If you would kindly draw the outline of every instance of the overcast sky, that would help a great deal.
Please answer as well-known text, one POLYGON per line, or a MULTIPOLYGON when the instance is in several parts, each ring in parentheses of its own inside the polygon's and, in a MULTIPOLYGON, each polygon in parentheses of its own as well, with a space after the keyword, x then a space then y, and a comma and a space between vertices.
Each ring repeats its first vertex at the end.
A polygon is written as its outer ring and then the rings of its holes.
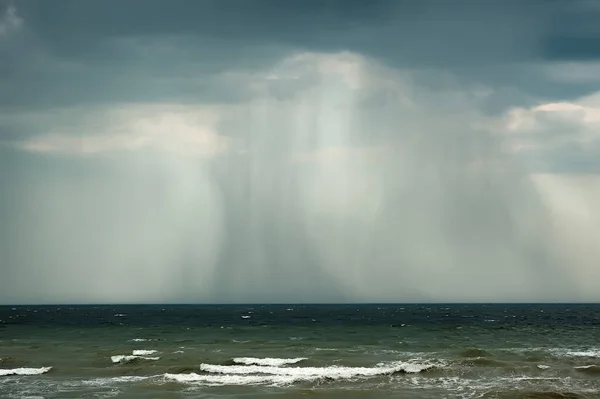
POLYGON ((599 2, 591 0, 406 1, 394 0, 53 0, 0 0, 0 303, 251 302, 600 301, 600 18, 599 2))

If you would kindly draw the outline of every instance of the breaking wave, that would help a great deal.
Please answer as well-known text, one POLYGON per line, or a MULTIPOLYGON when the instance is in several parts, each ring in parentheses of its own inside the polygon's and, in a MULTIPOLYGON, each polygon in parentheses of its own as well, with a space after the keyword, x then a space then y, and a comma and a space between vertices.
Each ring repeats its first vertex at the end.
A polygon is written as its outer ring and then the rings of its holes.
POLYGON ((595 358, 600 357, 600 349, 576 350, 572 350, 560 348, 557 348, 550 351, 553 355, 560 357, 571 357, 575 358, 578 357, 582 357, 595 358))
POLYGON ((170 374, 168 373, 163 376, 169 380, 173 380, 182 383, 193 383, 211 386, 236 385, 253 385, 258 384, 281 385, 287 385, 296 381, 295 377, 285 376, 266 376, 244 375, 201 375, 196 373, 182 374, 170 374))
POLYGON ((46 373, 50 371, 53 367, 47 367, 33 368, 21 367, 23 368, 9 369, 0 369, 0 376, 24 375, 37 375, 46 373))
POLYGON ((135 356, 148 356, 157 353, 157 351, 155 350, 133 350, 132 354, 135 356))
POLYGON ((128 363, 140 360, 145 360, 156 361, 160 359, 160 357, 139 356, 137 355, 114 355, 116 356, 111 356, 111 361, 114 363, 128 363))
POLYGON ((157 350, 133 350, 131 355, 117 355, 111 356, 111 361, 114 363, 128 363, 140 360, 148 360, 155 361, 160 359, 160 357, 154 356, 149 356, 157 353, 157 350))
POLYGON ((304 360, 308 359, 304 357, 294 358, 264 358, 244 357, 232 358, 232 362, 239 364, 248 365, 269 366, 278 367, 291 364, 296 364, 304 360))
MULTIPOLYGON (((406 362, 397 362, 386 364, 380 364, 374 367, 350 367, 340 366, 318 367, 282 367, 288 364, 293 364, 305 359, 275 359, 269 361, 273 364, 275 360, 279 360, 279 366, 250 364, 244 365, 231 365, 201 364, 199 370, 207 374, 190 373, 186 374, 165 374, 164 378, 184 383, 194 383, 208 385, 251 385, 255 384, 286 385, 303 381, 330 380, 348 380, 358 378, 366 378, 386 375, 401 374, 414 374, 424 372, 438 367, 433 364, 425 364, 406 362)), ((263 359, 248 358, 264 362, 270 362, 263 359)))

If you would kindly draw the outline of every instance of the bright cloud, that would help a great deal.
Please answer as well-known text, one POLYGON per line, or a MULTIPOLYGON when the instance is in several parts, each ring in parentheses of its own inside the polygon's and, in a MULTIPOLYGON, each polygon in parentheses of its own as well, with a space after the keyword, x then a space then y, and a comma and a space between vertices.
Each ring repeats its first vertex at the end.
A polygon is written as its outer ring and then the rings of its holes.
POLYGON ((600 148, 600 92, 570 101, 541 103, 528 108, 515 108, 509 111, 504 120, 505 139, 513 153, 520 155, 521 159, 529 164, 533 171, 587 172, 600 170, 600 163, 598 155, 600 148))
POLYGON ((191 106, 172 104, 136 104, 127 106, 119 106, 107 109, 101 108, 67 110, 59 120, 54 120, 54 125, 48 126, 45 131, 17 144, 22 149, 33 152, 52 153, 83 156, 118 151, 131 151, 149 149, 170 152, 182 155, 209 156, 221 153, 227 149, 228 139, 218 135, 215 129, 219 119, 219 113, 207 106, 191 106))

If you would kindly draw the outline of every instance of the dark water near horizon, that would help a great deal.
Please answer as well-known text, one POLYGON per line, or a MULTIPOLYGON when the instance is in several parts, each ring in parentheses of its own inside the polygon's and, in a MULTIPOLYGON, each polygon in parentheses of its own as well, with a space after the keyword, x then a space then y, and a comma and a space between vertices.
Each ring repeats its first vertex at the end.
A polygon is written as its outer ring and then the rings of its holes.
POLYGON ((573 304, 559 305, 429 305, 219 305, 66 306, 0 306, 0 398, 433 398, 600 398, 600 305, 573 304))

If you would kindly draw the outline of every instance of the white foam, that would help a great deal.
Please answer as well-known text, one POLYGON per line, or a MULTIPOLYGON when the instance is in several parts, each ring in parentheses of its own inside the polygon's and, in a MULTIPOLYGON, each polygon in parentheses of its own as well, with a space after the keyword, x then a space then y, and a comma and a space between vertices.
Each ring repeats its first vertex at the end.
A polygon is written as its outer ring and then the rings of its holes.
POLYGON ((141 342, 152 341, 151 339, 139 338, 135 338, 129 341, 136 342, 141 342))
POLYGON ((410 373, 419 373, 433 367, 433 364, 425 364, 405 362, 393 362, 395 363, 383 364, 373 367, 348 367, 340 366, 318 367, 283 367, 252 365, 234 365, 230 366, 207 364, 200 364, 200 370, 208 373, 221 374, 228 376, 238 375, 256 377, 269 377, 268 381, 272 383, 280 383, 283 381, 309 381, 321 379, 350 379, 360 377, 371 377, 381 375, 387 375, 399 372, 410 373), (271 378, 273 377, 290 377, 286 378, 271 378))
POLYGON ((101 378, 97 378, 90 380, 86 380, 81 382, 82 385, 91 386, 111 386, 116 383, 126 383, 143 381, 154 377, 150 376, 121 376, 119 377, 101 378))
POLYGON ((132 354, 135 356, 148 356, 157 353, 157 351, 155 350, 133 350, 132 354))
POLYGON ((576 350, 567 349, 561 348, 550 350, 550 352, 557 356, 576 357, 600 357, 600 349, 576 350))
POLYGON ((543 365, 541 364, 536 366, 538 367, 536 368, 543 370, 549 369, 551 367, 547 365, 543 365))
POLYGON ((288 376, 263 376, 241 375, 200 375, 195 373, 183 374, 170 374, 168 373, 163 376, 168 379, 177 381, 181 383, 192 383, 210 386, 237 385, 254 385, 258 384, 281 385, 288 385, 294 382, 295 378, 288 376))
POLYGON ((201 364, 200 370, 210 374, 191 373, 187 374, 164 374, 165 378, 184 383, 190 383, 213 386, 228 385, 254 385, 258 384, 275 385, 286 385, 302 381, 312 381, 322 379, 345 379, 364 378, 392 374, 396 372, 419 373, 434 366, 430 364, 422 364, 402 362, 398 362, 372 367, 345 367, 341 366, 319 367, 285 367, 250 365, 235 365, 229 366, 206 364, 201 364))
POLYGON ((565 353, 567 356, 580 357, 600 357, 600 350, 588 350, 586 351, 569 351, 565 353))
POLYGON ((297 358, 265 358, 243 357, 240 357, 232 359, 234 363, 246 365, 271 366, 283 366, 289 364, 295 364, 299 362, 308 359, 303 357, 297 358))
POLYGON ((52 367, 29 368, 28 368, 24 367, 23 368, 11 369, 0 369, 0 376, 23 375, 37 375, 46 373, 50 371, 52 367))
POLYGON ((160 357, 155 357, 149 356, 158 352, 155 350, 133 350, 131 355, 119 355, 111 356, 112 363, 125 363, 130 362, 137 359, 150 360, 155 361, 160 359, 160 357))

